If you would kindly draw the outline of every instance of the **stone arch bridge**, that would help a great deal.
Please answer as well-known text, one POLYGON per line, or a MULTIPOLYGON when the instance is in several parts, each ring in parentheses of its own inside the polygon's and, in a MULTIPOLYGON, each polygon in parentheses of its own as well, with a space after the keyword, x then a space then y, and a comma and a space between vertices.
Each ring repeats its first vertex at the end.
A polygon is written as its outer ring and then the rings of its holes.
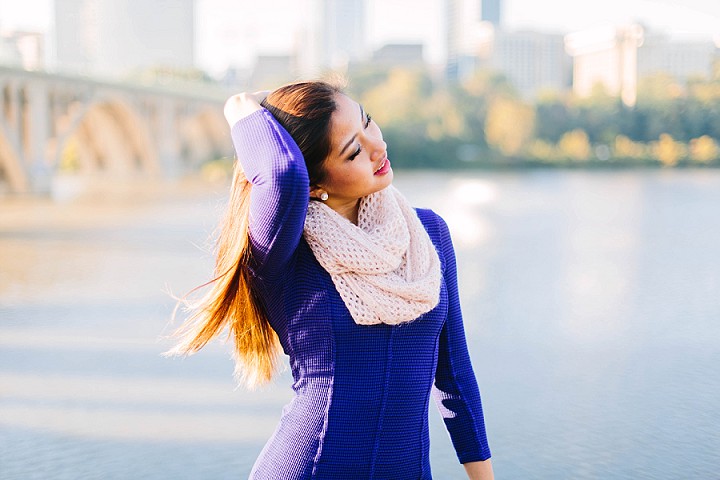
POLYGON ((63 170, 121 178, 135 176, 173 176, 196 168, 205 161, 233 155, 230 135, 222 114, 222 104, 227 93, 221 90, 206 92, 182 92, 98 80, 0 67, 0 187, 11 192, 45 193, 50 191, 53 177, 63 170))

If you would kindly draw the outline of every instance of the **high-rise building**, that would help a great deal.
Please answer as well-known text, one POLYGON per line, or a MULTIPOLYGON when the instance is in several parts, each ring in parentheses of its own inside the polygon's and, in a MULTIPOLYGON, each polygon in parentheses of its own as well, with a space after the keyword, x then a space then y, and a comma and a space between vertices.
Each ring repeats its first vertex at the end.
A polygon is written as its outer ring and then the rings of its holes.
POLYGON ((502 72, 521 95, 527 98, 532 98, 544 90, 564 91, 570 88, 572 76, 572 59, 565 51, 563 34, 558 34, 520 31, 514 32, 496 30, 493 35, 491 49, 486 61, 481 64, 494 71, 502 72))
POLYGON ((419 67, 424 64, 423 55, 423 44, 386 44, 372 54, 372 64, 390 67, 396 66, 411 67, 419 67))
POLYGON ((481 0, 481 20, 492 23, 495 27, 499 27, 501 24, 501 0, 481 0))
POLYGON ((708 78, 712 76, 713 63, 718 47, 711 41, 673 41, 666 36, 649 33, 645 35, 643 45, 638 49, 637 68, 639 77, 660 73, 667 74, 682 82, 693 76, 698 76, 708 78))
POLYGON ((126 74, 130 71, 158 67, 173 69, 188 69, 194 66, 194 0, 55 0, 55 44, 56 66, 58 70, 113 76, 126 74))
POLYGON ((291 81, 295 70, 295 57, 291 55, 258 55, 254 67, 248 81, 249 86, 254 89, 260 89, 277 88, 283 84, 291 81))
POLYGON ((16 31, 9 32, 0 32, 0 64, 23 68, 26 70, 40 70, 44 68, 44 35, 38 32, 16 31))
POLYGON ((634 24, 609 29, 591 30, 574 33, 566 36, 566 49, 573 57, 573 91, 580 96, 588 96, 598 86, 604 88, 608 93, 619 96, 626 105, 632 106, 636 103, 638 79, 655 74, 668 74, 681 83, 694 76, 709 78, 713 75, 713 65, 717 58, 718 46, 711 41, 676 41, 666 36, 645 32, 641 25, 634 24))
POLYGON ((446 14, 447 54, 447 76, 451 79, 461 78, 475 68, 479 45, 482 43, 482 36, 486 29, 481 20, 480 4, 479 0, 445 0, 446 14))
POLYGON ((323 5, 325 52, 325 64, 332 66, 342 65, 350 61, 362 59, 366 55, 365 36, 366 13, 364 0, 324 0, 323 5))
POLYGON ((447 40, 448 50, 447 77, 452 80, 463 79, 482 69, 504 74, 520 93, 528 99, 534 97, 543 90, 564 90, 570 87, 572 62, 564 48, 563 35, 546 33, 515 31, 508 31, 497 26, 500 20, 499 16, 500 0, 482 1, 482 15, 480 2, 476 0, 446 0, 447 14, 447 40), (484 21, 480 18, 493 16, 484 21))
POLYGON ((369 53, 365 38, 366 34, 366 0, 308 0, 309 7, 317 14, 312 15, 307 28, 298 39, 297 53, 300 72, 306 75, 315 75, 326 69, 345 69, 349 63, 368 59, 369 53))
POLYGON ((638 67, 638 49, 643 42, 644 30, 639 24, 583 31, 570 34, 565 37, 566 50, 573 58, 573 91, 580 96, 589 96, 597 86, 601 86, 610 94, 619 96, 624 103, 629 106, 635 105, 637 97, 638 67))

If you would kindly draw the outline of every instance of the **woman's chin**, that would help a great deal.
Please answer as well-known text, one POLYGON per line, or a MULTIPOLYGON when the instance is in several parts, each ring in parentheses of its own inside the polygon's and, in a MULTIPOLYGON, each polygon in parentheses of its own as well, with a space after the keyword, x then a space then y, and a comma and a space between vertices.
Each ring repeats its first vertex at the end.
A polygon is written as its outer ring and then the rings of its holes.
POLYGON ((379 178, 385 187, 391 184, 394 178, 394 173, 392 169, 390 168, 389 170, 380 177, 379 178))

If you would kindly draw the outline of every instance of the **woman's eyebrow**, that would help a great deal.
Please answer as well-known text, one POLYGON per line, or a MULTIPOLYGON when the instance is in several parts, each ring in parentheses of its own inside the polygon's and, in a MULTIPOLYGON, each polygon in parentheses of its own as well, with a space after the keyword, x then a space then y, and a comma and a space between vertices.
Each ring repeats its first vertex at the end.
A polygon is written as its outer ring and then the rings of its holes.
MULTIPOLYGON (((342 155, 345 150, 353 143, 357 135, 357 133, 355 133, 345 145, 340 152, 339 155, 342 155)), ((358 104, 360 110, 360 114, 361 122, 363 121, 364 117, 364 110, 362 106, 363 105, 358 104)))

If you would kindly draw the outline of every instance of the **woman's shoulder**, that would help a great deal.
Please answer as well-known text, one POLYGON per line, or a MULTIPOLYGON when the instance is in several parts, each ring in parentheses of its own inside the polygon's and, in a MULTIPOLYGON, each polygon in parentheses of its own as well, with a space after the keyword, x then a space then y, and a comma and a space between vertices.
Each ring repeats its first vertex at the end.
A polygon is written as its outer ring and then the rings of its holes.
POLYGON ((448 226, 444 219, 432 209, 422 208, 415 208, 418 217, 431 238, 434 240, 441 240, 444 236, 448 234, 448 226))

